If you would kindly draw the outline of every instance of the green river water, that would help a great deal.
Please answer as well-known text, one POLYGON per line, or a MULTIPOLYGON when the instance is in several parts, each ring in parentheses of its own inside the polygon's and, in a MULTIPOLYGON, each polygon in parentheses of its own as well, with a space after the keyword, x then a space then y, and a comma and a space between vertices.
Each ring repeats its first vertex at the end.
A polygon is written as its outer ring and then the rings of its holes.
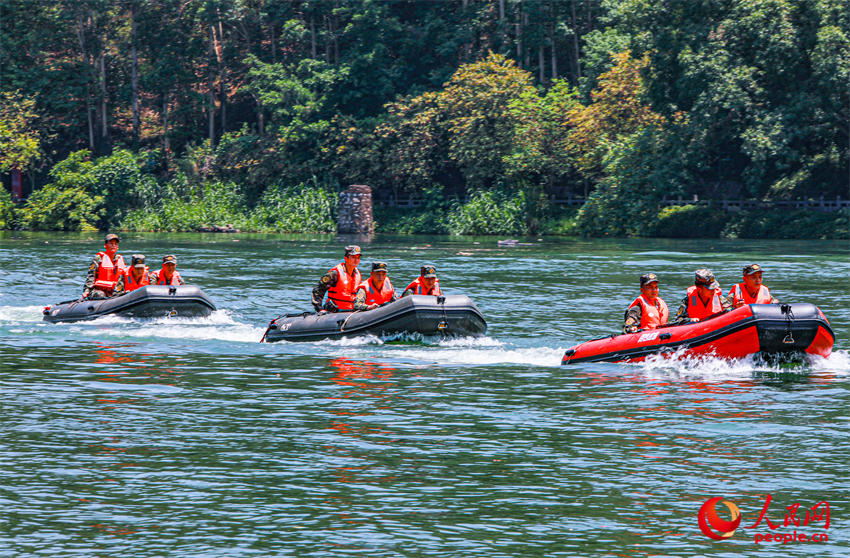
MULTIPOLYGON (((237 556, 442 556, 447 557, 594 556, 850 556, 850 421, 850 304, 850 244, 819 242, 525 239, 530 245, 499 249, 494 238, 377 237, 363 243, 362 270, 374 259, 386 260, 397 289, 413 279, 422 263, 435 263, 444 292, 471 295, 489 322, 486 338, 385 343, 374 337, 309 343, 258 344, 268 320, 284 312, 309 309, 310 291, 320 275, 339 261, 347 238, 261 235, 122 235, 122 254, 143 253, 154 263, 165 253, 178 254, 182 276, 201 286, 220 308, 210 318, 143 321, 112 317, 71 325, 42 323, 42 306, 79 296, 90 258, 102 245, 102 234, 0 233, 0 510, 0 556, 232 557, 237 556), (743 264, 760 262, 772 293, 783 302, 814 302, 825 312, 837 336, 833 356, 794 366, 764 365, 750 359, 558 366, 566 347, 620 329, 625 306, 638 294, 638 275, 651 270, 661 277, 661 294, 674 312, 697 267, 710 266, 726 292, 740 277, 743 264), (742 520, 733 536, 718 542, 701 533, 697 518, 704 501, 719 495, 739 507, 742 520), (826 542, 754 542, 758 534, 826 534, 826 542), (826 502, 830 515, 804 524, 807 508, 826 502), (764 518, 754 527, 768 495, 772 499, 764 518)), ((732 517, 719 505, 721 520, 732 517)))

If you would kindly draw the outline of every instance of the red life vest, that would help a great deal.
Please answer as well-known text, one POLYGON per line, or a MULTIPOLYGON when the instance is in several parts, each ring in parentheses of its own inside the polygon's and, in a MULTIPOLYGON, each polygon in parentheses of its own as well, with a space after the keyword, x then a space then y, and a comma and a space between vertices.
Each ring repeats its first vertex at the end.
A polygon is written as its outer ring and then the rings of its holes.
POLYGON ((328 288, 328 299, 333 301, 339 310, 348 310, 353 309, 354 294, 357 287, 361 282, 361 273, 355 268, 354 274, 348 274, 345 269, 345 264, 341 262, 327 273, 329 273, 335 270, 338 272, 338 279, 335 285, 328 288))
POLYGON ((132 268, 127 269, 124 275, 124 286, 126 293, 137 289, 141 287, 149 285, 149 268, 146 266, 140 281, 136 282, 133 277, 132 272, 132 268))
POLYGON ((372 282, 371 277, 369 279, 358 286, 358 290, 363 289, 366 293, 366 298, 365 302, 367 305, 376 304, 383 304, 392 300, 394 293, 394 289, 389 279, 390 278, 385 278, 381 289, 377 290, 372 282))
POLYGON ((126 269, 126 265, 121 254, 116 254, 117 258, 113 261, 106 252, 101 251, 97 253, 101 258, 101 262, 96 274, 93 288, 102 290, 108 293, 112 292, 120 275, 124 273, 126 269))
POLYGON ((723 294, 721 289, 715 289, 711 299, 707 305, 703 303, 697 292, 697 288, 695 285, 687 288, 687 294, 689 301, 687 312, 689 318, 696 318, 702 320, 714 314, 722 311, 722 305, 719 297, 723 294))
POLYGON ((661 325, 668 323, 669 313, 668 307, 661 297, 656 297, 656 304, 651 304, 640 294, 629 307, 630 309, 638 304, 641 308, 641 318, 640 329, 654 329, 661 325))
POLYGON ((732 299, 733 307, 738 301, 742 301, 746 304, 750 304, 754 303, 761 304, 769 304, 772 299, 768 288, 764 285, 760 285, 756 297, 751 297, 743 283, 738 283, 730 291, 729 295, 732 299))
POLYGON ((420 294, 437 296, 441 296, 442 294, 439 284, 439 279, 435 279, 434 287, 429 291, 422 281, 424 278, 420 276, 409 284, 405 289, 405 291, 413 288, 413 294, 420 294))
POLYGON ((166 285, 179 286, 181 282, 181 278, 178 271, 175 270, 171 278, 171 282, 166 282, 164 268, 155 272, 156 282, 157 285, 166 285))

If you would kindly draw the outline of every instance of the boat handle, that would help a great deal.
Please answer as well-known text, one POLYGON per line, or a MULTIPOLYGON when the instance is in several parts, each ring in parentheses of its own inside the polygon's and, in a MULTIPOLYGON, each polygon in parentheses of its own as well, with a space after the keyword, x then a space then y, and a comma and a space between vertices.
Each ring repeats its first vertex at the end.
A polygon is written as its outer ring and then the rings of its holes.
POLYGON ((177 290, 176 287, 172 286, 170 287, 169 288, 169 295, 175 295, 177 290))
POLYGON ((659 340, 667 340, 671 338, 673 334, 669 333, 663 333, 659 336, 659 340))

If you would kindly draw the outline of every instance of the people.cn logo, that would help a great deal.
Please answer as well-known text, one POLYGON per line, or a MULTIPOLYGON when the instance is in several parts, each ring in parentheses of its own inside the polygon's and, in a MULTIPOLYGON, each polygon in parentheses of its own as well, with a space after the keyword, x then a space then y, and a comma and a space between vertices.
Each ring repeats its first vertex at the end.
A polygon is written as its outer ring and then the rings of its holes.
POLYGON ((735 532, 741 521, 741 515, 739 509, 735 504, 720 497, 715 497, 706 501, 700 508, 698 514, 698 521, 701 531, 707 536, 716 540, 722 540, 731 537, 735 532), (728 509, 731 514, 731 520, 724 520, 719 517, 716 510, 717 503, 722 502, 728 509))

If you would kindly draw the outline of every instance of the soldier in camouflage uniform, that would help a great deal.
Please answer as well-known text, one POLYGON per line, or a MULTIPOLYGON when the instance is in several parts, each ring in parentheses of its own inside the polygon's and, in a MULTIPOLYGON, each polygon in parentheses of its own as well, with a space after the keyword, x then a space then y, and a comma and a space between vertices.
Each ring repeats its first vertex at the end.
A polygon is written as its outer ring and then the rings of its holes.
POLYGON ((633 333, 643 329, 653 329, 668 322, 669 310, 664 300, 659 297, 658 278, 655 273, 648 273, 640 276, 640 288, 641 294, 625 311, 623 333, 633 333), (643 316, 646 309, 647 316, 643 316))
POLYGON ((356 289, 353 307, 355 311, 362 311, 375 309, 384 304, 398 300, 399 296, 395 292, 389 279, 388 274, 388 267, 386 262, 373 262, 370 277, 356 289), (385 298, 385 300, 379 300, 369 301, 369 294, 368 290, 376 290, 376 293, 372 293, 372 298, 385 298), (377 287, 380 283, 380 289, 377 287))
MULTIPOLYGON (((99 288, 95 288, 98 272, 103 261, 101 253, 97 253, 92 260, 87 275, 81 299, 100 299, 105 298, 123 293, 123 282, 121 282, 120 290, 117 282, 113 290, 109 292, 99 288)), ((122 275, 125 267, 123 256, 117 253, 119 242, 119 237, 115 234, 106 234, 104 245, 106 255, 109 255, 111 260, 119 267, 118 274, 118 278, 122 275)), ((119 281, 117 277, 115 281, 119 281)))
POLYGON ((354 292, 361 281, 360 273, 357 268, 361 255, 361 248, 356 245, 345 246, 344 263, 339 264, 323 275, 312 291, 312 305, 317 312, 336 312, 341 309, 352 309, 354 292), (334 294, 340 279, 340 269, 348 271, 349 275, 346 281, 351 283, 351 303, 346 304, 347 308, 341 308, 332 300, 330 294, 323 307, 322 301, 326 293, 330 290, 334 294))
POLYGON ((691 305, 694 300, 705 305, 712 303, 713 297, 717 296, 717 312, 724 312, 730 310, 732 305, 731 301, 723 295, 713 273, 708 268, 700 268, 695 273, 694 287, 689 288, 688 292, 681 302, 675 318, 672 323, 679 324, 699 321, 709 316, 712 312, 704 308, 691 309, 691 305), (706 299, 710 302, 705 303, 706 299))

